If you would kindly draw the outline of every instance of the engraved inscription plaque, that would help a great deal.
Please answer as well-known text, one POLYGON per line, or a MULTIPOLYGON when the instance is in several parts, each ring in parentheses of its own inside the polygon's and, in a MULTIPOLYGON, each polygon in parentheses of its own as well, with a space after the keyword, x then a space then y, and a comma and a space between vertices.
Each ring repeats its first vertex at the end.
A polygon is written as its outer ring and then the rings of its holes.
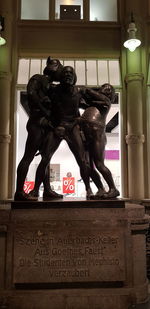
POLYGON ((106 229, 98 226, 92 226, 92 223, 83 227, 81 222, 76 226, 67 226, 67 222, 59 222, 55 221, 52 226, 26 229, 21 227, 16 230, 14 236, 14 284, 31 283, 49 283, 72 282, 102 282, 125 281, 125 259, 124 255, 125 239, 124 230, 120 228, 110 228, 106 229))

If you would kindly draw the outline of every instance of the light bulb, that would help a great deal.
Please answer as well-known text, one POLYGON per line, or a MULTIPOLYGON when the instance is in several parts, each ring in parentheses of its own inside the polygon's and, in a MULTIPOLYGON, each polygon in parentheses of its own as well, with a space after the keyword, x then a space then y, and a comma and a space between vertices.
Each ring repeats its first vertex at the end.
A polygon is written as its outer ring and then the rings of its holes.
POLYGON ((129 23, 129 27, 127 31, 129 34, 129 39, 125 41, 123 45, 124 45, 124 47, 128 48, 131 52, 135 51, 136 48, 141 45, 141 41, 138 39, 136 39, 136 33, 137 29, 135 25, 135 23, 133 19, 133 15, 131 12, 131 22, 129 23))
POLYGON ((6 40, 0 36, 0 45, 2 45, 6 44, 6 40))
POLYGON ((131 52, 135 51, 136 48, 141 45, 141 41, 135 38, 134 39, 130 39, 126 41, 125 41, 123 45, 124 45, 124 47, 128 48, 131 52))
MULTIPOLYGON (((6 42, 7 41, 3 38, 2 37, 0 32, 0 34, 0 45, 4 45, 6 42)), ((0 23, 0 31, 2 30, 1 20, 0 23)))

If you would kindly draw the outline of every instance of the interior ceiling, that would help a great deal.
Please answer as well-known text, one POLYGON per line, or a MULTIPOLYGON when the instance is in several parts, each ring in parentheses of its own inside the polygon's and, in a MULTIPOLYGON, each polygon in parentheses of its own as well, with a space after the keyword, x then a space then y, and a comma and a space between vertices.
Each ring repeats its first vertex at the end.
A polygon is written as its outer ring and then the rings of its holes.
MULTIPOLYGON (((106 126, 106 133, 111 133, 113 132, 118 133, 119 115, 119 109, 118 98, 118 94, 116 94, 116 98, 114 103, 111 106, 109 113, 107 117, 106 126)), ((23 108, 27 114, 28 116, 29 114, 29 110, 27 98, 27 93, 25 91, 21 91, 20 98, 20 102, 23 108)))

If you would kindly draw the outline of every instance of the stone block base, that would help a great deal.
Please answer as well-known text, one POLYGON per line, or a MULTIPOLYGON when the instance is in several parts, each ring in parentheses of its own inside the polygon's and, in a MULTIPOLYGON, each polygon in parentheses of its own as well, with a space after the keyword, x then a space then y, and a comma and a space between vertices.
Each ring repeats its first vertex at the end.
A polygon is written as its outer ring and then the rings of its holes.
POLYGON ((1 254, 0 259, 0 308, 24 309, 127 309, 146 302, 148 298, 148 283, 146 275, 146 256, 145 235, 149 222, 149 216, 145 215, 144 206, 129 204, 122 200, 117 199, 110 201, 89 201, 77 199, 67 199, 62 201, 34 202, 12 202, 11 209, 0 210, 0 250, 1 254))

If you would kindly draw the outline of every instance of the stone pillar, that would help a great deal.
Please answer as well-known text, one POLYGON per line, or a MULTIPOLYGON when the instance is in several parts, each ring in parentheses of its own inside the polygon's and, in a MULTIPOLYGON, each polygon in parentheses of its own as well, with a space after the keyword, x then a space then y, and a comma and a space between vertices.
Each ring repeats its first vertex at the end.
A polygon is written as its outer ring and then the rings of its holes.
POLYGON ((140 199, 144 197, 144 173, 143 150, 143 144, 145 139, 143 133, 143 122, 142 91, 143 73, 128 73, 125 80, 127 85, 127 130, 126 141, 127 145, 128 165, 128 197, 135 199, 140 199))
POLYGON ((6 40, 6 44, 0 47, 0 199, 8 199, 8 177, 10 177, 13 175, 9 175, 9 145, 11 137, 10 134, 10 111, 11 93, 12 71, 12 63, 13 43, 12 39, 13 27, 13 10, 15 10, 15 2, 7 0, 5 1, 1 1, 0 6, 0 13, 4 18, 4 30, 3 35, 6 40))
POLYGON ((1 104, 0 121, 0 169, 1 173, 0 178, 0 199, 4 199, 7 198, 8 192, 8 172, 9 152, 9 145, 11 137, 9 134, 9 107, 10 93, 11 75, 6 72, 0 72, 0 100, 1 104))
POLYGON ((147 2, 139 0, 126 0, 122 6, 122 46, 124 41, 128 39, 128 35, 127 30, 131 21, 131 12, 133 12, 133 16, 137 30, 136 37, 141 40, 141 46, 137 48, 134 52, 130 52, 127 48, 122 47, 122 77, 126 80, 123 86, 123 108, 122 106, 123 113, 122 117, 123 121, 122 139, 126 142, 126 148, 124 144, 122 158, 126 161, 123 166, 123 173, 125 189, 124 191, 125 195, 123 196, 133 199, 143 199, 146 195, 147 185, 146 174, 147 172, 145 167, 146 157, 146 124, 145 126, 146 120, 145 110, 146 102, 146 87, 147 71, 148 67, 147 62, 147 27, 146 21, 147 9, 147 2))

